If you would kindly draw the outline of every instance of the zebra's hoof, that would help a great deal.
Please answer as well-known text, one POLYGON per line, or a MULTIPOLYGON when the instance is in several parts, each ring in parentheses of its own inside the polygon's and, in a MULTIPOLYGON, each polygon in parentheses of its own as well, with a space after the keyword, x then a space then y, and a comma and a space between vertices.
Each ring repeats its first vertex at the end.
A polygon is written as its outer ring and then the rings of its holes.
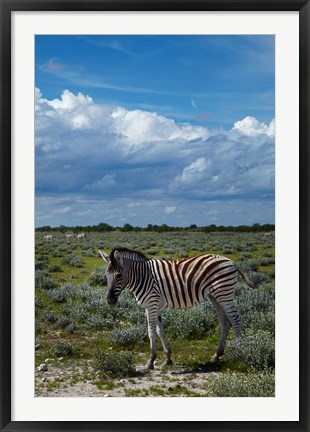
POLYGON ((149 370, 152 369, 150 370, 154 369, 154 365, 153 362, 149 361, 148 361, 145 367, 145 368, 149 370))
POLYGON ((211 363, 215 363, 220 360, 220 356, 219 358, 218 354, 215 354, 211 357, 210 362, 211 363))
POLYGON ((162 365, 162 367, 172 366, 173 365, 173 361, 170 359, 168 359, 164 361, 162 365))

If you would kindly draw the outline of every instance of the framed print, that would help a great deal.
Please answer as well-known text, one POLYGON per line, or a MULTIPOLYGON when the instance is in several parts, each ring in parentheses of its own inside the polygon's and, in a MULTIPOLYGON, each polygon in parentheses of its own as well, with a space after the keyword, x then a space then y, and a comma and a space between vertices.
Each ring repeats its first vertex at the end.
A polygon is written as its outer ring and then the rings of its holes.
POLYGON ((308 212, 309 126, 309 1, 220 1, 184 2, 52 1, 18 2, 1 0, 1 139, 2 188, 1 192, 1 430, 169 430, 309 430, 308 212))

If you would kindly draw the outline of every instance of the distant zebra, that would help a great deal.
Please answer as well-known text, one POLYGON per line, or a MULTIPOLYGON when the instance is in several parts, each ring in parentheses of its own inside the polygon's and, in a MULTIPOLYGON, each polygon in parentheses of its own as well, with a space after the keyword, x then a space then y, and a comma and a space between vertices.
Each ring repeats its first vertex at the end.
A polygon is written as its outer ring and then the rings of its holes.
POLYGON ((74 237, 73 234, 65 234, 65 237, 67 241, 73 238, 74 237))
POLYGON ((264 237, 271 237, 272 235, 272 233, 270 232, 266 232, 265 234, 264 232, 264 237))
POLYGON ((79 233, 76 237, 77 240, 84 239, 85 239, 85 233, 79 233))
POLYGON ((52 241, 53 240, 53 236, 51 235, 47 235, 43 236, 43 239, 47 241, 52 241))
POLYGON ((241 334, 241 319, 237 311, 234 301, 234 293, 239 273, 250 287, 255 288, 254 283, 229 259, 220 255, 209 254, 188 258, 173 260, 149 259, 141 253, 124 248, 112 249, 110 256, 99 250, 103 259, 108 262, 106 274, 108 288, 107 301, 110 306, 115 306, 122 290, 127 287, 134 295, 139 305, 146 309, 151 355, 146 367, 152 369, 157 355, 155 343, 156 333, 159 335, 166 355, 165 365, 171 365, 171 349, 166 337, 160 315, 160 308, 186 308, 191 307, 201 302, 208 297, 214 306, 221 325, 221 334, 216 353, 211 360, 216 361, 223 354, 226 340, 230 326, 234 329, 235 337, 239 338, 241 334))

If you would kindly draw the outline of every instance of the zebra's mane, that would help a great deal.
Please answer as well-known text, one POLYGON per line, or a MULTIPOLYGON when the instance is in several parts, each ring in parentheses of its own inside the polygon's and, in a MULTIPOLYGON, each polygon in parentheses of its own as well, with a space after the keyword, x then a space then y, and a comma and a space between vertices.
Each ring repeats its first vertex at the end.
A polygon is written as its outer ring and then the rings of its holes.
POLYGON ((114 268, 117 267, 118 264, 116 259, 114 255, 115 251, 117 251, 123 254, 127 257, 137 261, 147 261, 148 259, 143 253, 126 248, 121 247, 119 248, 115 248, 111 251, 110 256, 111 263, 114 268))

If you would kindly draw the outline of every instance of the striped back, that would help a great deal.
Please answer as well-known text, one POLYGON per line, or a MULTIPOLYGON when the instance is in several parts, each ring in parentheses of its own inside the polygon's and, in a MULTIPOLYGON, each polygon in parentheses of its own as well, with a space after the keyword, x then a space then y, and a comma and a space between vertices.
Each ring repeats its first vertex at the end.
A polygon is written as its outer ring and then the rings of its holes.
POLYGON ((210 254, 178 260, 149 260, 148 264, 157 283, 162 299, 162 308, 187 308, 201 302, 210 293, 219 301, 231 301, 233 298, 235 284, 238 279, 237 267, 232 261, 227 258, 218 255, 210 254))
POLYGON ((220 255, 208 254, 185 259, 171 260, 148 259, 141 253, 123 248, 112 251, 107 271, 108 293, 108 299, 115 303, 121 291, 127 286, 133 293, 141 306, 147 307, 153 304, 158 304, 160 308, 187 308, 201 302, 210 294, 220 303, 229 303, 233 301, 235 286, 238 279, 238 272, 236 264, 229 259, 220 255))

